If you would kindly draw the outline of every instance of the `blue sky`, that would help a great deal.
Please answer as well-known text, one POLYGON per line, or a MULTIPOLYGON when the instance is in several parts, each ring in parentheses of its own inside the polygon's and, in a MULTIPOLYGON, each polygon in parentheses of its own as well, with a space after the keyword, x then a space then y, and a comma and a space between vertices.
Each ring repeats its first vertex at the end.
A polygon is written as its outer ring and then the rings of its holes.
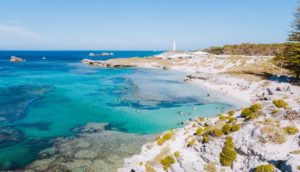
POLYGON ((287 35, 291 29, 291 23, 293 19, 293 14, 297 5, 297 0, 25 0, 0 0, 0 49, 35 50, 75 50, 94 49, 127 50, 163 50, 171 48, 173 39, 177 41, 178 49, 200 49, 212 46, 247 42, 256 43, 273 43, 286 41, 287 35))

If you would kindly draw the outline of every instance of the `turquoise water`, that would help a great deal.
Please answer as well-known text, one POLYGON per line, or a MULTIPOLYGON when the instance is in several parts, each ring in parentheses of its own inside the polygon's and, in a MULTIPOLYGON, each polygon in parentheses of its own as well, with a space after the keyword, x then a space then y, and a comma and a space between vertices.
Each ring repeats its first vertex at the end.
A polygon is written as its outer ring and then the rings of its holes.
MULTIPOLYGON (((229 110, 233 106, 217 101, 217 98, 208 100, 206 91, 195 88, 182 82, 185 73, 173 71, 166 71, 150 69, 112 69, 91 67, 81 64, 80 59, 88 57, 89 51, 0 51, 0 169, 13 169, 22 168, 37 158, 38 152, 52 145, 51 140, 55 138, 75 135, 74 128, 84 125, 89 122, 95 122, 108 123, 106 130, 116 130, 129 133, 150 134, 158 133, 168 129, 180 127, 182 122, 195 117, 211 116, 229 110), (26 58, 26 63, 11 63, 7 60, 13 55, 26 58), (41 59, 46 56, 46 60, 41 59)), ((114 56, 109 58, 138 56, 142 57, 156 54, 161 52, 141 51, 116 51, 114 56)))

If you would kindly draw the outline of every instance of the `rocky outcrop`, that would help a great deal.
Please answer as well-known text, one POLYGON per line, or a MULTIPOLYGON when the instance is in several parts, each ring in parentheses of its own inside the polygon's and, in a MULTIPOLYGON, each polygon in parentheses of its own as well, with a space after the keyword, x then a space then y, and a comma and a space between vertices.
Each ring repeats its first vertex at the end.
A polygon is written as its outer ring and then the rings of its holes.
POLYGON ((20 62, 25 62, 25 60, 19 57, 13 56, 11 56, 10 61, 11 62, 17 63, 20 62))
POLYGON ((106 61, 102 61, 98 60, 97 61, 88 59, 83 59, 81 62, 84 64, 95 66, 103 67, 118 68, 124 68, 137 67, 137 65, 131 64, 130 64, 114 63, 106 61))
MULTIPOLYGON (((223 114, 215 118, 200 118, 188 123, 182 128, 165 132, 154 142, 143 145, 141 154, 125 159, 125 166, 117 171, 121 172, 136 171, 134 172, 151 171, 161 172, 166 171, 183 172, 187 171, 191 172, 202 171, 232 171, 236 172, 245 171, 254 171, 258 166, 267 164, 275 171, 297 171, 300 167, 300 137, 299 133, 300 125, 300 112, 291 111, 290 109, 279 108, 270 101, 266 101, 249 107, 247 110, 241 109, 223 114), (230 137, 233 139, 234 147, 237 153, 231 165, 227 166, 221 159, 221 153, 224 149, 225 145, 225 140, 230 137)), ((228 157, 235 156, 228 154, 225 162, 229 162, 228 157)), ((228 148, 224 151, 228 153, 228 148)))

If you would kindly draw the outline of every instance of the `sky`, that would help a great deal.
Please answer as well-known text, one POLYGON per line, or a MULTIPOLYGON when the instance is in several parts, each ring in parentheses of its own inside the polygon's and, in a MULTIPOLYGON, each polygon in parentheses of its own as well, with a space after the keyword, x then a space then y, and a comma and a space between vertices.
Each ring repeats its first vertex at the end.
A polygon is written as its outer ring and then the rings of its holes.
POLYGON ((254 43, 274 43, 285 42, 290 31, 294 13, 297 6, 297 0, 0 0, 0 50, 167 50, 172 48, 172 43, 175 39, 178 49, 186 50, 201 49, 213 46, 221 46, 225 44, 254 43))

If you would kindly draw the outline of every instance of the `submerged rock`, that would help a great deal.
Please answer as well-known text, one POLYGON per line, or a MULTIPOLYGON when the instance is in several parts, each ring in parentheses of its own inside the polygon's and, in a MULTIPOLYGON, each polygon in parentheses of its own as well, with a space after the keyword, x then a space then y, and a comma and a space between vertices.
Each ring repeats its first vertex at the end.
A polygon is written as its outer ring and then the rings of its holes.
MULTIPOLYGON (((40 154, 45 154, 48 156, 41 156, 42 159, 35 161, 25 169, 31 171, 76 171, 93 172, 104 171, 106 172, 115 171, 122 166, 124 158, 132 156, 134 154, 139 152, 142 145, 148 141, 153 139, 153 136, 138 135, 104 130, 106 124, 96 123, 90 123, 85 126, 80 128, 80 134, 73 138, 60 138, 55 140, 55 143, 53 148, 55 153, 52 155, 46 152, 50 151, 44 151, 40 154)), ((51 154, 53 151, 51 148, 50 150, 51 154)))

